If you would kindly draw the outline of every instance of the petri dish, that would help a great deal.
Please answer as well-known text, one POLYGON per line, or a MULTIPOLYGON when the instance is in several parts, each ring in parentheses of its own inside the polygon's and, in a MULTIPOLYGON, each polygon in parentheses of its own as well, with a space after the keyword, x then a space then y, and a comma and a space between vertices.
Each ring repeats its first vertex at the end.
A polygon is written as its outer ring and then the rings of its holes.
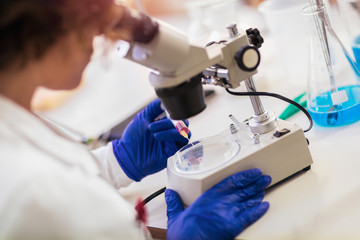
POLYGON ((182 174, 198 174, 215 169, 222 166, 226 163, 231 160, 239 153, 240 149, 240 144, 232 138, 226 136, 220 135, 202 139, 187 145, 182 148, 176 153, 173 161, 174 167, 176 171, 182 174))

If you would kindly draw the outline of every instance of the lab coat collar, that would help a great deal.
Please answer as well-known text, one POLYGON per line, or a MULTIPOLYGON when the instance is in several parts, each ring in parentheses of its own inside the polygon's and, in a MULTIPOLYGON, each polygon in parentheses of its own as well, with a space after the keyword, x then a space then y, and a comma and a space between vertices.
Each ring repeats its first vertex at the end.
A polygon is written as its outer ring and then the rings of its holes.
POLYGON ((0 96, 0 121, 4 123, 6 128, 8 128, 24 141, 31 145, 36 149, 41 151, 44 153, 49 155, 49 159, 56 159, 69 166, 76 166, 82 168, 86 173, 100 175, 99 167, 93 156, 85 146, 70 139, 69 139, 64 135, 54 129, 37 116, 11 100, 1 95, 0 96))

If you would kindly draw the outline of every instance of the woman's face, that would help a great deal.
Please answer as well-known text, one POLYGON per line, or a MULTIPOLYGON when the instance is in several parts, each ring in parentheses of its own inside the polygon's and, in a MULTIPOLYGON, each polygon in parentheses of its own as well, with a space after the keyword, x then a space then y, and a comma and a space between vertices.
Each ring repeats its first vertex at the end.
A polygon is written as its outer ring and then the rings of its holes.
POLYGON ((79 34, 71 32, 59 39, 57 43, 49 50, 45 57, 46 65, 42 71, 48 78, 43 78, 43 82, 38 84, 42 86, 54 90, 69 90, 73 89, 79 85, 83 72, 90 60, 93 50, 92 45, 93 37, 98 34, 96 31, 89 31, 84 34, 82 34, 80 39, 79 34))

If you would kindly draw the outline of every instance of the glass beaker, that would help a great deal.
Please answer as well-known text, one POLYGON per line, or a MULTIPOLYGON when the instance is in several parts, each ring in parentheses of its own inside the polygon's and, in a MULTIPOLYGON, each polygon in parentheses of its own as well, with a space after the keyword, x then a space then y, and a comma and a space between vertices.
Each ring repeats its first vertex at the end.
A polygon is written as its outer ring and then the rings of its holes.
POLYGON ((219 41, 228 38, 228 32, 225 27, 228 23, 237 22, 239 19, 242 2, 238 0, 193 0, 191 1, 187 1, 185 5, 186 5, 188 15, 190 20, 190 24, 187 33, 189 37, 190 42, 194 43, 198 45, 204 46, 211 41, 219 41))
POLYGON ((308 24, 310 32, 310 54, 308 72, 308 100, 307 104, 308 110, 316 124, 324 126, 340 126, 354 123, 360 119, 360 73, 355 62, 334 31, 329 20, 325 7, 320 7, 315 9, 311 6, 306 6, 302 12, 308 24))
POLYGON ((265 24, 269 34, 269 42, 266 38, 265 40, 267 44, 273 44, 273 48, 277 49, 274 53, 273 61, 279 66, 283 68, 281 72, 281 78, 286 79, 286 84, 290 83, 292 85, 298 87, 306 87, 306 69, 307 55, 304 49, 307 45, 306 27, 304 24, 301 13, 301 9, 307 5, 306 1, 302 0, 267 0, 260 3, 258 10, 263 15, 265 24))

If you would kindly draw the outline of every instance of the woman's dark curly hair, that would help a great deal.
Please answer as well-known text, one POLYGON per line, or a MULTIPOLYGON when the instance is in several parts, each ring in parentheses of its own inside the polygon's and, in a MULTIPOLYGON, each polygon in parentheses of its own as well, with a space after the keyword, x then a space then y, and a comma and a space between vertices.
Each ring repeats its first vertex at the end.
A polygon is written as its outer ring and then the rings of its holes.
POLYGON ((56 42, 59 37, 73 30, 78 31, 81 36, 81 30, 90 24, 101 24, 106 17, 107 8, 111 6, 111 0, 0 0, 0 71, 15 64, 20 68, 26 65, 29 60, 38 59, 56 42))

